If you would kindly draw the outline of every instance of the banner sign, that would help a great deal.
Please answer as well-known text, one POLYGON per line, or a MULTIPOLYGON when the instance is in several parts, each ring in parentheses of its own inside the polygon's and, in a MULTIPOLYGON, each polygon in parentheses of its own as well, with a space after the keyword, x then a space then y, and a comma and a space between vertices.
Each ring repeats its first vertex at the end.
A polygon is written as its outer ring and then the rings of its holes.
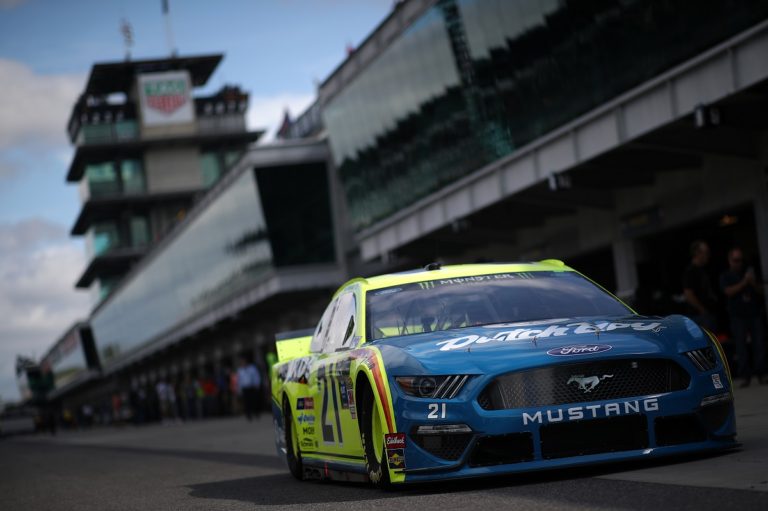
POLYGON ((143 126, 153 126, 187 123, 194 121, 194 107, 191 95, 191 83, 188 71, 176 71, 170 72, 145 74, 138 76, 138 84, 143 126))

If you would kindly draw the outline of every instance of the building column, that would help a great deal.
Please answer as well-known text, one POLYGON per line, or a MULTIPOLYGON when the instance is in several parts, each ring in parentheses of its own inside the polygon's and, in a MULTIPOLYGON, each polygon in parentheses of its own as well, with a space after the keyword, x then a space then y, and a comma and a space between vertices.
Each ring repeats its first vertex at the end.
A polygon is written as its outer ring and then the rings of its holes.
POLYGON ((638 279, 634 241, 630 239, 621 239, 613 242, 612 246, 614 269, 616 277, 616 287, 615 294, 623 300, 632 301, 638 286, 638 279))
MULTIPOLYGON (((754 186, 754 194, 753 204, 755 219, 755 225, 759 251, 759 260, 758 262, 763 283, 763 288, 765 292, 764 296, 768 296, 768 254, 768 171, 761 168, 756 174, 754 186)), ((766 298, 766 312, 768 312, 768 298, 766 298)))
POLYGON ((337 169, 333 161, 333 157, 329 154, 327 158, 326 168, 329 186, 329 199, 331 207, 331 218, 334 241, 334 249, 336 256, 336 262, 341 270, 344 279, 350 279, 348 260, 347 262, 347 248, 354 244, 349 226, 349 222, 346 207, 346 198, 337 169))
POLYGON ((768 133, 763 133, 759 141, 759 162, 754 172, 753 185, 753 206, 755 218, 755 227, 758 245, 759 255, 759 260, 758 262, 763 283, 764 296, 766 312, 768 312, 768 271, 768 133))

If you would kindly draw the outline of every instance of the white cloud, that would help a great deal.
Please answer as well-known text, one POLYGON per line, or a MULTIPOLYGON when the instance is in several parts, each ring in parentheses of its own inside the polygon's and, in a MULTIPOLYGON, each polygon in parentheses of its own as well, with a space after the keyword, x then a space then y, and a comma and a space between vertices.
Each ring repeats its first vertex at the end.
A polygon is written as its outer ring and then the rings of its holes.
POLYGON ((0 96, 0 151, 19 146, 37 147, 54 145, 59 146, 67 146, 66 125, 72 108, 84 86, 84 77, 76 75, 46 75, 38 74, 22 63, 0 58, 0 82, 3 90, 0 96))
POLYGON ((276 132, 279 128, 282 122, 285 109, 288 108, 293 119, 303 112, 312 103, 315 98, 315 94, 299 93, 285 93, 279 95, 264 97, 257 97, 251 96, 249 102, 250 105, 247 114, 247 123, 249 129, 266 129, 267 131, 261 140, 265 142, 273 140, 276 132))
POLYGON ((85 257, 81 248, 70 240, 63 225, 40 219, 28 219, 14 224, 0 223, 0 319, 0 396, 7 401, 18 399, 14 369, 16 355, 35 356, 38 360, 74 321, 86 317, 89 310, 89 300, 87 294, 73 289, 74 282, 85 266, 85 257))

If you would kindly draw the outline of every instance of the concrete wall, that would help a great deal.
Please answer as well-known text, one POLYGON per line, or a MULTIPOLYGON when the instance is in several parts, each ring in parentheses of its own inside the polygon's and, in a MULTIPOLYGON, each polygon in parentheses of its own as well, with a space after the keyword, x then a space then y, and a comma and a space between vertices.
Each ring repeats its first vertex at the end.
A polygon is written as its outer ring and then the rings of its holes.
POLYGON ((202 188, 202 175, 200 162, 199 149, 192 147, 180 147, 176 148, 151 149, 146 151, 144 158, 148 194, 156 193, 192 190, 202 188))
POLYGON ((141 138, 145 139, 181 136, 186 135, 192 135, 196 134, 198 130, 196 121, 186 123, 161 126, 147 126, 141 125, 141 138))

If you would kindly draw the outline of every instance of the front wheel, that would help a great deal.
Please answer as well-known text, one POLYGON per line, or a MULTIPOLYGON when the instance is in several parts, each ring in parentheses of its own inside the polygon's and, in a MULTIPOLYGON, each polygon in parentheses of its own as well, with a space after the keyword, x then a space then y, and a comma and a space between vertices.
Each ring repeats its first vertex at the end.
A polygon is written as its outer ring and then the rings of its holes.
POLYGON ((293 423, 292 417, 292 413, 289 400, 286 396, 283 401, 283 425, 285 437, 286 449, 286 459, 291 473, 297 480, 303 480, 303 465, 301 459, 301 455, 300 448, 298 444, 298 435, 293 423))
POLYGON ((385 455, 384 436, 381 424, 381 417, 373 393, 369 387, 365 386, 362 393, 360 404, 361 443, 363 448, 367 475, 373 484, 381 488, 387 488, 390 484, 389 472, 385 455))

